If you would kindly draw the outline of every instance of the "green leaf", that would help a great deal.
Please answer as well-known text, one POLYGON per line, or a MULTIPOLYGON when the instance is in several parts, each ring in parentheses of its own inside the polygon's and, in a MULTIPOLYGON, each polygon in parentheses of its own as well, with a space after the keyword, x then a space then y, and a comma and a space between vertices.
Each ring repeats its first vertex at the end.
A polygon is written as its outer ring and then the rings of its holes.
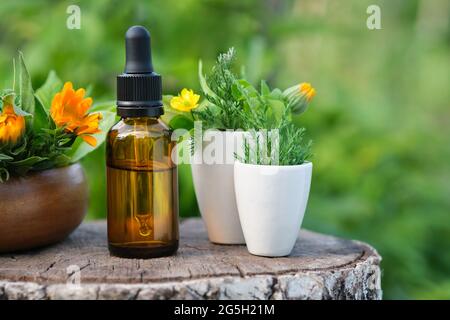
POLYGON ((85 96, 88 97, 92 95, 93 90, 93 86, 94 85, 90 84, 86 87, 85 92, 85 96))
POLYGON ((19 146, 15 146, 10 152, 15 156, 16 156, 26 151, 27 145, 27 140, 28 139, 24 138, 22 143, 19 146))
POLYGON ((30 117, 33 115, 23 110, 18 106, 15 103, 15 93, 13 92, 9 92, 9 93, 4 95, 2 98, 2 104, 5 105, 12 105, 14 109, 15 114, 26 117, 30 117))
POLYGON ((71 158, 68 156, 64 154, 61 154, 59 155, 53 159, 53 162, 56 167, 59 167, 67 165, 71 162, 71 158))
POLYGON ((279 124, 280 123, 283 116, 286 108, 284 103, 283 102, 279 100, 275 100, 271 99, 272 100, 268 100, 270 106, 272 111, 272 115, 274 118, 276 122, 276 124, 279 124))
POLYGON ((72 141, 72 139, 70 138, 62 138, 64 139, 60 139, 57 143, 58 147, 62 147, 68 143, 72 141))
POLYGON ((266 82, 267 81, 261 80, 261 95, 264 96, 269 96, 271 92, 270 93, 270 89, 266 82))
MULTIPOLYGON (((163 100, 164 114, 161 116, 161 120, 170 127, 170 123, 174 117, 178 116, 179 115, 183 116, 189 120, 193 122, 194 120, 192 116, 191 112, 185 112, 174 109, 170 106, 170 101, 173 97, 173 95, 163 95, 163 100)), ((205 101, 204 99, 197 108, 197 109, 201 107, 201 106, 205 101)))
POLYGON ((231 88, 232 97, 238 101, 243 100, 244 98, 242 94, 242 92, 240 84, 237 82, 233 83, 233 84, 231 88))
POLYGON ((14 57, 13 60, 13 83, 12 90, 14 93, 16 89, 15 84, 16 86, 16 61, 14 57))
POLYGON ((101 130, 101 132, 97 134, 93 135, 97 140, 97 145, 94 147, 91 146, 78 137, 72 146, 72 148, 65 154, 70 158, 70 162, 73 163, 78 161, 91 152, 100 146, 105 140, 107 134, 109 130, 114 124, 116 120, 116 113, 108 111, 100 111, 103 117, 101 121, 99 126, 101 130))
POLYGON ((4 90, 0 90, 0 97, 3 98, 3 97, 11 94, 15 94, 14 90, 12 89, 2 89, 4 90))
POLYGON ((36 156, 32 156, 30 157, 22 160, 11 162, 11 165, 13 165, 16 167, 31 167, 37 163, 41 161, 43 161, 47 159, 48 158, 36 156))
POLYGON ((16 104, 15 103, 15 94, 13 91, 2 96, 2 100, 3 104, 12 105, 16 104))
POLYGON ((210 89, 206 81, 206 79, 203 73, 202 61, 200 60, 199 59, 198 73, 200 85, 204 94, 216 98, 218 98, 216 94, 210 89))
POLYGON ((27 70, 24 60, 22 52, 19 52, 19 70, 20 92, 20 106, 22 110, 30 114, 34 114, 35 108, 35 103, 32 85, 30 76, 27 70))
POLYGON ((53 70, 50 71, 44 84, 40 88, 36 90, 35 96, 40 103, 47 115, 51 107, 51 103, 55 94, 61 90, 63 84, 62 82, 53 70))
POLYGON ((35 113, 33 121, 33 128, 34 132, 39 132, 41 129, 49 126, 49 116, 42 106, 38 104, 35 109, 35 113))
POLYGON ((194 126, 194 122, 190 119, 186 117, 183 115, 177 115, 173 117, 168 124, 169 126, 172 130, 181 129, 191 130, 194 126))
POLYGON ((9 161, 14 160, 13 158, 5 154, 1 153, 0 154, 0 161, 9 161))
POLYGON ((161 119, 165 124, 169 125, 170 121, 175 117, 181 114, 182 113, 169 107, 165 106, 164 109, 164 113, 161 117, 161 119))
MULTIPOLYGON (((234 90, 240 91, 241 99, 244 99, 250 108, 257 108, 261 106, 259 95, 257 90, 247 81, 243 79, 241 79, 236 82, 233 85, 234 90)), ((234 96, 237 93, 233 93, 234 96)))
POLYGON ((270 98, 273 99, 278 100, 282 100, 283 98, 283 92, 279 89, 277 88, 273 90, 270 94, 270 98))
POLYGON ((58 130, 57 128, 44 128, 43 127, 42 132, 46 133, 50 135, 54 135, 58 130))
POLYGON ((35 96, 39 103, 37 104, 35 112, 34 123, 33 127, 35 132, 39 132, 43 128, 48 127, 49 123, 49 111, 51 107, 51 103, 55 94, 60 91, 62 86, 62 82, 53 70, 50 71, 44 84, 40 88, 35 91, 35 96))
POLYGON ((27 112, 26 112, 19 107, 20 106, 13 105, 14 111, 16 115, 27 117, 32 117, 32 114, 31 114, 27 112))

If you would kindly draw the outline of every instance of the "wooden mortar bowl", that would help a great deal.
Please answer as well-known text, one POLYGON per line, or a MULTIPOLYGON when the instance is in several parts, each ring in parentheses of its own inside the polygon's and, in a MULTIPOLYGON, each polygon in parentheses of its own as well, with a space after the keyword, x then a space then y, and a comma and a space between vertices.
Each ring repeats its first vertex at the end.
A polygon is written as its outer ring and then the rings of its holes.
POLYGON ((88 188, 86 178, 82 167, 78 163, 65 167, 52 169, 34 173, 26 177, 15 177, 4 183, 0 183, 0 252, 9 252, 34 248, 58 242, 68 236, 82 221, 87 211, 88 188))

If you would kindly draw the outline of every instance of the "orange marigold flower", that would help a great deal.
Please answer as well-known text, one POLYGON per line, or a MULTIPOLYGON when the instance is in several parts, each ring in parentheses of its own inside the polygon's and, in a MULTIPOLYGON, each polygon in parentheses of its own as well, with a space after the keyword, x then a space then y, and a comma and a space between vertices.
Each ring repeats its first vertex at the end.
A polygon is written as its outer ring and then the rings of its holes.
POLYGON ((25 117, 18 115, 14 112, 14 107, 9 104, 5 104, 2 112, 0 116, 0 143, 6 143, 10 142, 14 144, 18 141, 18 139, 22 136, 25 131, 25 117))
POLYGON ((92 135, 100 132, 99 126, 99 122, 102 118, 101 113, 88 114, 87 112, 93 102, 91 97, 84 98, 85 93, 85 89, 81 88, 75 91, 71 82, 66 82, 61 92, 59 92, 53 97, 50 113, 53 120, 58 127, 63 127, 66 132, 74 133, 76 135, 80 137, 86 142, 92 146, 96 145, 97 141, 92 135))

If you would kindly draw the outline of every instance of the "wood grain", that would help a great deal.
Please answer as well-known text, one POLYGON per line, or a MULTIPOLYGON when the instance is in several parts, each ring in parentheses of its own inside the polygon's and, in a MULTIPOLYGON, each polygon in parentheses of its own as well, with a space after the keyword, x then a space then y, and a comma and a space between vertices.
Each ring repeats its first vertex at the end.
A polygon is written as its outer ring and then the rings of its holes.
POLYGON ((297 243, 291 256, 280 258, 268 258, 249 255, 245 246, 233 245, 216 245, 209 242, 202 222, 198 219, 186 219, 181 226, 180 248, 176 256, 147 260, 123 259, 110 256, 107 249, 106 226, 104 221, 85 223, 65 241, 54 246, 14 255, 0 255, 0 295, 3 282, 4 295, 9 298, 19 298, 22 291, 33 292, 35 298, 88 298, 129 299, 187 298, 202 299, 215 298, 290 299, 311 298, 316 299, 377 299, 381 297, 379 261, 380 257, 373 248, 363 243, 324 235, 305 230, 301 231, 297 243), (65 283, 72 277, 67 271, 69 266, 78 266, 81 285, 74 287, 65 283), (30 283, 36 290, 16 288, 30 283))

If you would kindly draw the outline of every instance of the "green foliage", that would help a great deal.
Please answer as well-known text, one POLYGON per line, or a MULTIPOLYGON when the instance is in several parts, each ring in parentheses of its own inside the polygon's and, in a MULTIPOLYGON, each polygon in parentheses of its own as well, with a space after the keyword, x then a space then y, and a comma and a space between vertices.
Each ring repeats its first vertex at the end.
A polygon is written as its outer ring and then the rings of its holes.
POLYGON ((4 182, 8 180, 10 176, 22 176, 26 174, 31 170, 42 170, 67 165, 71 159, 64 154, 73 138, 60 129, 43 129, 42 133, 34 134, 29 134, 22 137, 20 141, 14 144, 9 144, 3 145, 0 149, 0 170, 3 174, 0 177, 0 182, 4 182))
POLYGON ((177 115, 173 117, 169 123, 170 127, 173 129, 185 129, 189 131, 189 130, 193 129, 194 125, 193 121, 183 115, 177 115))
MULTIPOLYGON (((200 120, 204 129, 243 129, 252 133, 244 141, 244 155, 238 159, 246 163, 270 165, 299 165, 306 161, 311 155, 311 142, 303 144, 304 129, 296 127, 292 122, 293 109, 298 105, 300 93, 298 86, 291 87, 287 96, 278 88, 271 91, 267 83, 262 79, 259 92, 246 78, 238 78, 232 71, 235 54, 234 48, 230 48, 227 53, 219 55, 210 75, 205 79, 202 69, 202 62, 199 63, 199 77, 200 85, 206 98, 202 106, 192 112, 194 119, 200 120)), ((183 115, 177 115, 171 119, 172 127, 177 126, 192 130, 192 121, 188 121, 183 115)), ((201 140, 201 136, 197 134, 191 140, 191 154, 195 149, 195 145, 201 140)), ((302 103, 303 111, 308 103, 303 98, 302 103)), ((298 115, 302 112, 294 112, 298 115)))
POLYGON ((204 129, 242 129, 245 125, 245 121, 241 116, 242 105, 233 97, 233 87, 237 81, 237 77, 232 71, 235 54, 234 48, 230 48, 227 52, 219 55, 217 61, 212 70, 211 74, 205 78, 202 71, 202 62, 199 63, 199 78, 203 93, 208 102, 204 106, 193 111, 194 117, 202 122, 204 129))
POLYGON ((181 129, 189 130, 193 129, 194 125, 194 120, 192 112, 184 112, 177 110, 173 109, 170 105, 170 100, 174 97, 171 95, 163 95, 164 114, 161 118, 172 130, 181 129))
POLYGON ((256 131, 257 130, 250 130, 249 134, 244 140, 244 151, 242 156, 236 155, 236 157, 240 162, 261 165, 301 165, 312 157, 311 150, 312 142, 304 143, 304 139, 305 129, 297 127, 290 122, 286 122, 277 129, 256 131))
POLYGON ((63 85, 62 81, 60 80, 55 71, 51 70, 49 73, 45 82, 38 90, 36 90, 35 96, 39 102, 41 107, 45 112, 48 116, 51 106, 51 103, 54 96, 61 89, 63 85))
POLYGON ((243 123, 244 123, 243 128, 247 130, 256 129, 275 129, 280 127, 283 122, 289 122, 291 119, 291 114, 284 97, 281 93, 281 90, 277 88, 271 91, 267 83, 263 80, 261 81, 260 92, 245 79, 239 79, 233 85, 232 90, 233 98, 241 104, 242 108, 239 113, 243 123))
POLYGON ((271 90, 266 82, 262 79, 259 92, 249 81, 243 78, 239 79, 231 70, 235 59, 235 52, 232 47, 226 54, 220 54, 210 76, 206 79, 203 75, 201 61, 199 67, 200 84, 207 100, 203 108, 194 111, 194 117, 202 121, 203 126, 207 128, 230 129, 243 129, 251 132, 244 141, 244 155, 238 158, 241 162, 265 165, 298 165, 304 163, 311 155, 311 142, 303 143, 305 129, 296 127, 292 122, 292 110, 295 106, 279 88, 271 90))
POLYGON ((49 73, 45 82, 35 93, 35 97, 39 102, 36 106, 33 125, 35 129, 35 131, 39 132, 41 128, 45 128, 50 120, 49 114, 52 100, 55 94, 62 88, 63 84, 61 80, 57 76, 55 71, 51 70, 49 73))
POLYGON ((246 128, 251 132, 244 140, 244 154, 242 157, 238 156, 238 160, 247 163, 263 165, 301 165, 311 157, 311 151, 312 141, 305 143, 303 142, 306 129, 298 127, 292 123, 292 107, 278 88, 271 91, 269 87, 265 81, 261 81, 260 91, 256 90, 248 81, 242 79, 235 82, 232 89, 234 99, 238 101, 242 102, 241 118, 245 120, 246 128))
POLYGON ((30 76, 27 69, 23 58, 23 54, 19 51, 19 73, 20 85, 19 89, 20 105, 20 109, 30 114, 34 114, 35 108, 35 103, 32 85, 30 76))
POLYGON ((236 57, 234 48, 230 48, 227 52, 219 55, 210 75, 205 78, 202 69, 202 61, 199 62, 199 82, 206 100, 201 106, 193 111, 194 119, 202 121, 203 129, 241 129, 245 130, 258 129, 272 129, 277 128, 285 121, 289 122, 291 118, 291 111, 290 104, 286 97, 281 90, 277 88, 271 91, 266 81, 261 80, 259 92, 246 78, 240 78, 232 71, 236 57))
MULTIPOLYGON (((30 76, 23 58, 23 54, 19 52, 19 94, 17 98, 14 89, 3 90, 0 96, 2 111, 5 105, 12 105, 16 115, 24 116, 26 120, 26 131, 16 142, 0 142, 0 183, 5 182, 12 176, 23 176, 32 171, 37 171, 60 167, 76 162, 95 149, 79 138, 74 133, 66 131, 64 127, 57 127, 49 115, 52 100, 54 96, 62 87, 62 82, 54 71, 50 72, 44 85, 34 93, 30 76), (36 106, 35 97, 39 102, 36 106)), ((92 107, 104 117, 99 126, 103 131, 95 135, 99 145, 104 142, 106 133, 115 121, 115 113, 106 110, 111 110, 111 104, 92 107)))
MULTIPOLYGON (((73 144, 69 150, 67 150, 66 154, 69 158, 71 163, 77 162, 88 154, 97 148, 91 146, 82 140, 78 138, 73 144)), ((97 141, 97 146, 103 143, 106 138, 106 134, 109 130, 114 124, 116 120, 116 113, 109 111, 99 111, 102 115, 102 119, 99 126, 102 132, 93 135, 97 141)), ((92 108, 95 109, 95 106, 92 108)))

